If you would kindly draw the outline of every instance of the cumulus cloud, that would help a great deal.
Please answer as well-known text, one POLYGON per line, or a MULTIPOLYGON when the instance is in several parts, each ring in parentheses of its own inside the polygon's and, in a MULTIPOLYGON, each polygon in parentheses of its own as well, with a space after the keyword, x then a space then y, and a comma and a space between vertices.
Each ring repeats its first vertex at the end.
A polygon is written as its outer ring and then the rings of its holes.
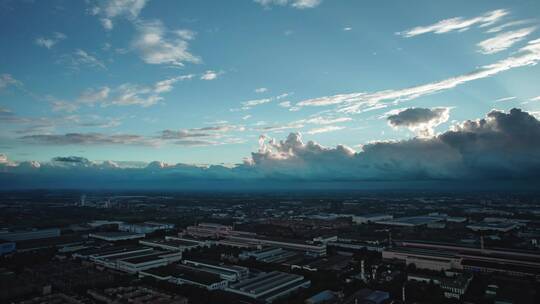
POLYGON ((268 7, 272 5, 286 6, 290 6, 298 9, 302 9, 313 8, 319 5, 322 1, 323 0, 254 0, 255 2, 260 4, 265 7, 268 7))
POLYGON ((99 18, 103 26, 106 30, 112 30, 114 25, 112 21, 116 18, 121 17, 125 18, 129 20, 135 20, 139 15, 141 11, 144 7, 148 1, 146 0, 101 0, 95 5, 90 8, 90 14, 101 17, 99 18))
POLYGON ((405 127, 414 132, 419 136, 424 137, 428 137, 434 134, 434 128, 442 123, 448 121, 450 108, 444 107, 440 107, 438 108, 410 108, 387 113, 387 120, 389 125, 395 128, 405 127))
POLYGON ((434 33, 439 34, 457 31, 465 31, 475 26, 482 27, 487 27, 497 22, 510 13, 506 10, 502 9, 494 10, 473 18, 457 17, 442 20, 433 24, 425 26, 420 26, 397 33, 397 34, 407 38, 429 33, 434 33))
POLYGON ((25 187, 29 188, 44 187, 98 187, 119 187, 128 185, 132 188, 172 188, 184 186, 186 182, 195 187, 218 181, 223 182, 237 181, 241 188, 251 181, 263 188, 275 181, 285 181, 288 188, 298 182, 330 182, 339 184, 345 182, 398 181, 436 181, 477 182, 508 181, 514 187, 521 182, 540 182, 540 122, 533 116, 518 109, 513 109, 507 112, 493 110, 481 119, 465 121, 436 136, 396 141, 373 142, 363 145, 360 152, 341 144, 335 147, 326 147, 312 141, 305 142, 299 133, 292 133, 284 140, 260 136, 258 151, 252 153, 246 161, 233 167, 213 166, 196 166, 183 164, 169 165, 159 162, 154 162, 145 167, 140 166, 129 168, 94 162, 79 157, 68 157, 56 158, 39 166, 22 163, 9 166, 0 164, 0 185, 5 189, 25 187))
POLYGON ((189 36, 185 30, 170 31, 163 25, 161 21, 158 20, 154 21, 137 21, 136 26, 137 34, 132 43, 133 48, 137 50, 142 59, 149 64, 162 64, 178 66, 184 66, 184 63, 197 63, 202 62, 200 58, 194 55, 188 50, 189 46, 188 40, 193 39, 194 35, 191 31, 189 36))
POLYGON ((48 37, 37 37, 35 41, 36 45, 50 49, 59 42, 67 38, 65 34, 59 32, 55 32, 52 36, 48 37))
POLYGON ((402 89, 392 89, 368 93, 357 93, 341 94, 310 99, 301 101, 297 103, 297 107, 339 105, 338 111, 348 113, 358 113, 370 110, 383 108, 387 106, 391 103, 395 104, 401 102, 414 99, 423 96, 436 93, 453 88, 468 82, 493 76, 502 72, 521 67, 529 66, 533 66, 540 62, 540 39, 531 40, 516 52, 513 56, 507 57, 492 64, 485 65, 471 72, 443 80, 402 89))
POLYGON ((535 27, 530 27, 512 31, 505 32, 495 35, 497 36, 481 41, 476 45, 480 48, 479 52, 486 54, 493 54, 505 50, 509 48, 516 43, 524 39, 535 30, 535 27))
POLYGON ((268 89, 264 87, 259 87, 261 88, 257 88, 253 91, 255 91, 255 93, 263 93, 268 91, 268 89))

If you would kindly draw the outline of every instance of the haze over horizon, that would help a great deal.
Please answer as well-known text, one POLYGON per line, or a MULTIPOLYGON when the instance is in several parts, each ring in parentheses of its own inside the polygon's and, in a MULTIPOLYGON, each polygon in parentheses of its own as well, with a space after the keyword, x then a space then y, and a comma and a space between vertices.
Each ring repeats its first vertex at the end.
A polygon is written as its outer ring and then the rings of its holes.
POLYGON ((299 186, 331 188, 363 187, 357 183, 382 182, 407 188, 417 181, 428 189, 448 180, 447 188, 479 180, 479 186, 494 180, 534 189, 540 179, 540 32, 539 1, 453 1, 445 4, 419 0, 411 3, 310 0, 175 1, 128 0, 78 1, 4 1, 0 5, 0 189, 31 188, 83 188, 93 183, 95 187, 172 188, 239 187, 295 187, 299 186))

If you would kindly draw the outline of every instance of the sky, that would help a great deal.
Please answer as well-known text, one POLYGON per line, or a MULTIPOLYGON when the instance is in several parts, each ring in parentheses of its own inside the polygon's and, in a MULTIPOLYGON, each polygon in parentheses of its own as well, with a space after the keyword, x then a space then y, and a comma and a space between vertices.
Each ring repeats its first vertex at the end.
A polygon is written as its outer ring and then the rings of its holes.
POLYGON ((146 168, 162 168, 173 185, 177 176, 219 179, 238 179, 353 180, 498 178, 531 180, 532 169, 540 168, 540 86, 540 25, 538 1, 370 1, 341 0, 238 0, 234 1, 174 0, 21 1, 0 0, 0 170, 3 177, 18 174, 28 180, 46 180, 57 173, 57 180, 63 180, 82 167, 85 175, 113 174, 118 181, 137 168, 141 180, 148 182, 146 168))

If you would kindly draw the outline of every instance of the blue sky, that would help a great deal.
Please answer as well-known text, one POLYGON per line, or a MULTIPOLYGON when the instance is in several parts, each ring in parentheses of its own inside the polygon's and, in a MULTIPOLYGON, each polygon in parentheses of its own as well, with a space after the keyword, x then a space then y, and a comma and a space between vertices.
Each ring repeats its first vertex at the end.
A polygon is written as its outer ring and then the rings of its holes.
POLYGON ((46 161, 58 156, 80 156, 97 161, 131 161, 200 164, 236 164, 262 148, 258 138, 283 140, 292 132, 300 132, 305 141, 312 140, 326 147, 344 145, 358 151, 369 142, 432 137, 463 121, 482 118, 493 109, 519 108, 534 116, 540 114, 540 41, 539 1, 403 1, 305 0, 169 1, 165 0, 53 1, 4 1, 0 3, 0 153, 11 161, 46 161))

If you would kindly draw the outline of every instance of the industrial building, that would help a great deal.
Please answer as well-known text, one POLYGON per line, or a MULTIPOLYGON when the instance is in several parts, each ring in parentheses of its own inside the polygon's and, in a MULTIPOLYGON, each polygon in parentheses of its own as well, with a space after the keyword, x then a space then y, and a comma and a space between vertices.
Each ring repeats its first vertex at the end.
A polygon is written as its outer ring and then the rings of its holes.
POLYGON ((297 254, 295 252, 287 251, 282 248, 276 247, 266 247, 261 249, 248 251, 244 251, 238 255, 240 259, 245 260, 252 258, 258 261, 269 263, 273 263, 280 262, 297 254))
POLYGON ((203 241, 191 239, 180 238, 176 237, 167 236, 164 239, 142 240, 138 241, 142 245, 174 251, 178 251, 182 252, 186 250, 195 248, 204 247, 209 247, 212 243, 208 241, 203 241))
POLYGON ((49 229, 37 229, 17 231, 0 230, 0 240, 13 241, 15 242, 20 241, 40 239, 59 237, 61 233, 60 229, 56 228, 51 228, 49 229))
POLYGON ((145 270, 138 273, 140 278, 148 277, 156 279, 156 280, 165 281, 179 285, 186 284, 192 285, 204 288, 208 290, 212 290, 225 289, 228 285, 229 281, 222 278, 218 275, 192 267, 183 265, 173 264, 175 265, 171 265, 145 270))
POLYGON ((471 247, 453 244, 437 243, 418 241, 400 241, 396 242, 399 246, 383 250, 383 259, 390 260, 399 261, 406 264, 414 264, 419 268, 438 270, 456 269, 474 272, 498 272, 516 276, 532 275, 540 278, 540 256, 535 252, 521 251, 491 248, 483 248, 471 247))
POLYGON ((190 235, 197 238, 213 238, 215 239, 227 236, 233 231, 233 227, 225 225, 209 223, 201 223, 195 226, 189 226, 184 230, 184 234, 190 235))
POLYGON ((490 222, 485 221, 481 222, 475 223, 465 226, 468 228, 474 231, 482 231, 503 232, 508 232, 518 228, 520 224, 513 222, 490 222))
POLYGON ((141 271, 167 265, 180 260, 181 258, 181 252, 173 251, 156 250, 150 247, 134 246, 129 247, 113 247, 100 249, 86 250, 74 254, 74 257, 90 260, 97 265, 103 266, 111 269, 118 270, 130 273, 137 273, 141 271))
POLYGON ((390 220, 382 220, 374 221, 374 223, 382 225, 391 226, 409 227, 413 227, 426 226, 433 223, 444 221, 444 218, 432 216, 413 216, 411 217, 403 217, 390 220))
POLYGON ((268 246, 279 247, 283 248, 302 252, 307 255, 314 256, 325 256, 327 248, 325 244, 310 244, 297 240, 293 240, 277 239, 260 236, 229 236, 228 239, 235 242, 241 243, 245 243, 253 245, 268 246))
POLYGON ((118 224, 118 229, 121 231, 136 233, 144 234, 148 234, 156 231, 163 230, 169 230, 174 228, 174 224, 154 222, 145 222, 143 223, 137 223, 133 224, 127 223, 122 223, 118 224))
POLYGON ((197 269, 203 271, 217 275, 222 279, 233 282, 241 280, 249 276, 249 269, 245 267, 233 265, 229 265, 222 263, 217 263, 212 261, 192 260, 183 260, 182 262, 184 265, 192 267, 197 269))
POLYGON ((106 241, 111 242, 123 241, 128 240, 144 238, 145 234, 144 233, 140 233, 128 232, 118 231, 120 232, 99 232, 91 233, 88 235, 89 237, 106 241))
POLYGON ((211 239, 217 239, 224 238, 237 235, 238 236, 254 236, 257 234, 250 232, 238 231, 234 230, 232 226, 210 223, 201 223, 195 226, 189 226, 183 231, 182 235, 188 235, 192 236, 196 238, 211 239))
POLYGON ((367 214, 363 215, 353 215, 352 218, 352 222, 356 224, 365 224, 378 221, 386 221, 391 220, 393 219, 393 215, 383 214, 367 214))
POLYGON ((125 287, 108 288, 102 291, 96 290, 90 290, 87 292, 89 296, 101 302, 109 304, 126 303, 148 303, 171 304, 188 304, 188 299, 182 296, 176 295, 172 295, 146 287, 134 286, 125 287))
POLYGON ((449 277, 434 276, 422 274, 408 274, 407 279, 408 281, 412 281, 428 283, 433 283, 439 286, 443 289, 445 297, 450 298, 454 298, 459 300, 464 295, 467 290, 472 279, 472 275, 464 274, 466 275, 457 274, 453 276, 449 277))
POLYGON ((286 273, 275 271, 265 273, 261 273, 254 277, 232 284, 226 289, 227 291, 270 303, 274 300, 294 292, 300 288, 306 288, 310 286, 311 282, 300 275, 286 273))

